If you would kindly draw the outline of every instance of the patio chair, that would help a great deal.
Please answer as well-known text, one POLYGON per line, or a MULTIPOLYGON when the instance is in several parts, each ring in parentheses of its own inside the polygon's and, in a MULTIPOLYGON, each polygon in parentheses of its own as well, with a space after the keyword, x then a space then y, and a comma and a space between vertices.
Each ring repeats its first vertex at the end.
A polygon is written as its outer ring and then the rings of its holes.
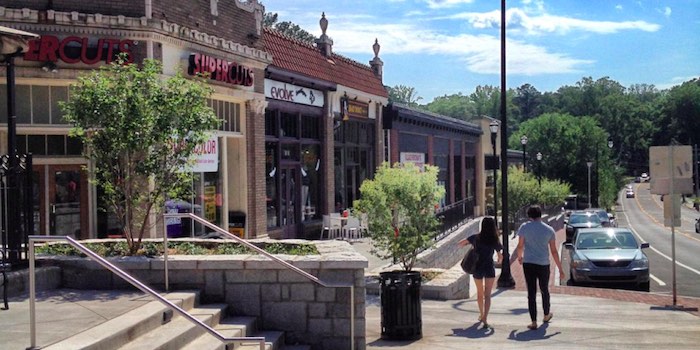
POLYGON ((323 222, 322 231, 319 239, 323 239, 324 232, 327 232, 326 237, 328 239, 336 238, 340 233, 340 222, 336 220, 329 215, 323 215, 323 222))
POLYGON ((349 216, 346 223, 342 229, 342 235, 344 239, 352 240, 359 238, 360 232, 359 234, 360 228, 360 221, 358 217, 349 216))

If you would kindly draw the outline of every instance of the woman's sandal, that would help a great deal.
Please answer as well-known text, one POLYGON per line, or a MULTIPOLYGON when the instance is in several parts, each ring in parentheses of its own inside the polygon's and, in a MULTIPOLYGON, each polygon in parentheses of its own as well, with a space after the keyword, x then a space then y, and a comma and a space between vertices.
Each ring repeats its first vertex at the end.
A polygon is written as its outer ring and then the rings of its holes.
POLYGON ((530 330, 536 330, 538 327, 536 322, 534 322, 530 324, 526 327, 530 330))
POLYGON ((483 327, 482 325, 482 329, 490 329, 492 328, 490 324, 489 326, 489 324, 484 322, 483 327))
POLYGON ((543 322, 547 323, 552 319, 553 315, 554 314, 550 312, 549 314, 544 316, 543 321, 543 322))

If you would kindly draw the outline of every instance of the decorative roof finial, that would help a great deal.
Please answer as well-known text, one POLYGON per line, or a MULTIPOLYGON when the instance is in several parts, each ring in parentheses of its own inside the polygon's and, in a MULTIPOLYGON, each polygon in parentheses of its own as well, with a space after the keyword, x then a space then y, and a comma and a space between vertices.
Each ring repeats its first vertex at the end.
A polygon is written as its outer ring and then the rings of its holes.
POLYGON ((322 31, 322 35, 326 36, 326 32, 328 25, 328 21, 325 16, 325 12, 322 12, 322 17, 319 22, 322 31))
POLYGON ((375 53, 375 58, 378 57, 379 52, 381 47, 378 43, 378 39, 376 38, 375 37, 375 42, 372 47, 373 47, 374 55, 375 53))

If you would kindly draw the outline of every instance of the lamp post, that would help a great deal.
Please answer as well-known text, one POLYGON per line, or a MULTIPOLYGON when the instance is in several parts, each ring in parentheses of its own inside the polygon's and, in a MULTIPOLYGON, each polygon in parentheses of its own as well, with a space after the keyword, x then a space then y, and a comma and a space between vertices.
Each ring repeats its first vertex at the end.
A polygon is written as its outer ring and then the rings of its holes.
POLYGON ((506 155, 501 157, 501 169, 503 169, 501 178, 502 218, 502 230, 503 258, 502 269, 497 284, 499 288, 511 288, 515 287, 515 282, 511 274, 510 267, 510 258, 508 240, 510 227, 508 217, 508 191, 507 176, 508 162, 507 151, 508 147, 507 142, 507 133, 508 129, 507 124, 506 93, 506 0, 501 0, 501 38, 501 66, 500 112, 501 122, 500 128, 501 130, 501 154, 506 153, 506 155))
MULTIPOLYGON (((493 176, 494 180, 493 184, 494 208, 494 218, 498 217, 497 216, 497 173, 498 163, 496 153, 496 141, 497 135, 499 128, 499 123, 494 120, 489 125, 489 129, 491 133, 491 140, 493 152, 493 164, 492 162, 493 170, 493 176)), ((497 218, 495 221, 497 225, 497 218)))
POLYGON ((527 161, 526 152, 526 147, 528 140, 527 136, 525 135, 523 135, 520 139, 521 144, 523 147, 523 165, 524 173, 527 173, 527 164, 526 159, 527 161))
MULTIPOLYGON (((600 207, 600 183, 599 162, 598 145, 596 142, 595 153, 595 193, 594 198, 595 196, 595 202, 596 207, 600 207)), ((607 142, 608 149, 612 149, 613 145, 613 141, 609 139, 607 142)))
POLYGON ((541 188, 541 164, 542 158, 543 156, 541 152, 539 152, 536 154, 537 164, 537 172, 538 184, 538 188, 541 188))
POLYGON ((591 167, 593 163, 593 162, 590 161, 585 164, 587 164, 588 172, 588 208, 591 208, 591 167))

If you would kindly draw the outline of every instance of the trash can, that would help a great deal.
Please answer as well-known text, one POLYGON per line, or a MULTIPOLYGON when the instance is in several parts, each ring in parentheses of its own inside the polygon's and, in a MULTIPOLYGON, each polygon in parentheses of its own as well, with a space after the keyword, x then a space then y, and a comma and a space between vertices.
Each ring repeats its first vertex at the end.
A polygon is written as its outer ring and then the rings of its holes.
POLYGON ((392 271, 380 273, 381 301, 381 335, 382 339, 393 340, 416 340, 422 338, 422 329, 421 296, 420 290, 421 286, 421 277, 419 272, 392 271))
POLYGON ((229 232, 236 235, 241 238, 245 238, 245 227, 246 215, 244 212, 236 211, 230 211, 229 214, 229 232))

